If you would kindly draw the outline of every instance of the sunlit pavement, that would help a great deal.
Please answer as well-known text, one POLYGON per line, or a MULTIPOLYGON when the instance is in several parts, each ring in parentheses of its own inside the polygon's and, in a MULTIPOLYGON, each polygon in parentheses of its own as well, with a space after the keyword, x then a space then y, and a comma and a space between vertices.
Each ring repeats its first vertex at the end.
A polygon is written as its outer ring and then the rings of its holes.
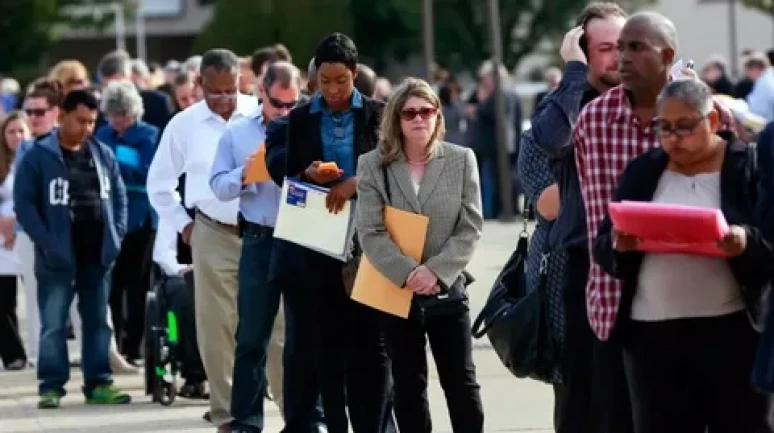
MULTIPOLYGON (((116 385, 133 396, 133 403, 125 406, 85 406, 80 390, 81 372, 74 368, 67 388, 68 394, 62 401, 62 407, 57 410, 42 411, 37 409, 37 384, 33 370, 0 373, 0 433, 131 433, 138 432, 153 433, 214 432, 215 428, 203 421, 201 417, 207 409, 206 402, 178 399, 170 408, 151 403, 149 396, 144 396, 143 376, 116 376, 116 385)), ((474 353, 486 416, 486 432, 520 432, 543 433, 551 432, 553 399, 550 387, 533 381, 514 379, 503 367, 485 340, 476 341, 474 353)), ((485 301, 492 282, 515 246, 521 224, 486 223, 481 243, 468 269, 478 279, 470 288, 472 314, 477 313, 485 301)), ((433 371, 430 393, 435 432, 450 433, 451 429, 441 388, 433 371)), ((264 431, 268 433, 280 432, 283 424, 279 412, 272 402, 266 400, 266 423, 264 431)), ((24 302, 20 299, 18 304, 23 307, 20 313, 24 318, 24 302)))

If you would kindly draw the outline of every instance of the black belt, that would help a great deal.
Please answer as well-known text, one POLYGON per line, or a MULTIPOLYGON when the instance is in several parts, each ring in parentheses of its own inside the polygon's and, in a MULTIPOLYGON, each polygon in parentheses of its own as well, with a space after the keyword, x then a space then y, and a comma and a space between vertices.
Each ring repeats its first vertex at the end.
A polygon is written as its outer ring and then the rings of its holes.
POLYGON ((246 233, 252 236, 265 237, 273 237, 274 227, 265 226, 260 224, 254 223, 246 220, 240 212, 238 215, 238 224, 240 236, 246 233))

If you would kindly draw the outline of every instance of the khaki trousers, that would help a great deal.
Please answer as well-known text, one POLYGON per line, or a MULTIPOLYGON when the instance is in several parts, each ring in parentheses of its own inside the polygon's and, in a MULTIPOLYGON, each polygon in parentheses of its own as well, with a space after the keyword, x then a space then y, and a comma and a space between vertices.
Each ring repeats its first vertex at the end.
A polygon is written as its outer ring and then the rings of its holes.
MULTIPOLYGON (((210 413, 213 424, 219 426, 231 422, 230 408, 236 333, 238 321, 237 305, 238 283, 238 269, 241 250, 241 240, 235 234, 220 226, 197 215, 192 233, 191 240, 194 274, 197 341, 208 380, 210 393, 210 413)), ((270 343, 267 369, 271 393, 280 408, 282 400, 282 349, 284 345, 284 315, 278 314, 270 343)))

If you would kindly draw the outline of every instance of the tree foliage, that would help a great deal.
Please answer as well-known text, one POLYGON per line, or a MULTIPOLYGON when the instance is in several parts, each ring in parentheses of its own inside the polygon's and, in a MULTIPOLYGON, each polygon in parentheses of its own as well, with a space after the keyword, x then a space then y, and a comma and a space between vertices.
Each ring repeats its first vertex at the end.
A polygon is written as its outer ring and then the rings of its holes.
MULTIPOLYGON (((227 47, 243 55, 251 53, 258 47, 280 42, 288 46, 300 66, 304 66, 320 38, 333 31, 349 33, 355 40, 363 58, 378 69, 392 61, 403 61, 413 55, 422 55, 422 0, 257 0, 246 2, 242 0, 219 0, 215 7, 214 17, 197 39, 194 49, 199 52, 212 47, 227 47)), ((525 56, 534 52, 545 41, 558 41, 569 28, 575 15, 587 4, 588 0, 499 0, 504 59, 506 66, 512 68, 525 56)), ((491 56, 487 4, 486 0, 434 0, 434 20, 435 54, 438 63, 452 70, 473 70, 484 60, 491 56)), ((653 2, 653 0, 631 0, 624 2, 630 8, 653 2)))
POLYGON ((326 35, 335 31, 348 33, 351 29, 351 23, 347 0, 255 0, 247 2, 243 0, 219 0, 215 6, 213 18, 205 27, 194 43, 195 53, 218 47, 230 49, 240 55, 250 55, 258 48, 279 42, 285 44, 294 56, 294 61, 299 66, 305 68, 318 42, 326 35))
POLYGON ((770 16, 774 16, 774 1, 770 0, 743 0, 742 3, 746 7, 760 11, 770 16))
POLYGON ((89 15, 85 16, 75 17, 68 13, 68 7, 112 2, 109 0, 1 0, 0 5, 0 62, 0 74, 12 74, 17 77, 29 75, 40 68, 41 63, 56 37, 55 28, 62 25, 77 27, 101 26, 110 21, 110 17, 89 15))

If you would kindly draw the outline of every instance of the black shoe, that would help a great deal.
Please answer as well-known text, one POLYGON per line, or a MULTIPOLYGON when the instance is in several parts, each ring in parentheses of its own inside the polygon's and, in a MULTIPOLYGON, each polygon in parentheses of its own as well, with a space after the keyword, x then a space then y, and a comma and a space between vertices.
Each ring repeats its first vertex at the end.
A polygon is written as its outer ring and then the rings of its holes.
POLYGON ((209 423, 213 423, 212 422, 210 411, 206 411, 203 416, 203 420, 209 423))
POLYGON ((252 426, 249 426, 239 425, 236 423, 232 423, 231 429, 231 433, 260 433, 260 430, 252 426))
POLYGON ((177 394, 181 397, 189 399, 209 399, 209 394, 205 392, 205 387, 203 382, 193 381, 186 381, 177 394))

